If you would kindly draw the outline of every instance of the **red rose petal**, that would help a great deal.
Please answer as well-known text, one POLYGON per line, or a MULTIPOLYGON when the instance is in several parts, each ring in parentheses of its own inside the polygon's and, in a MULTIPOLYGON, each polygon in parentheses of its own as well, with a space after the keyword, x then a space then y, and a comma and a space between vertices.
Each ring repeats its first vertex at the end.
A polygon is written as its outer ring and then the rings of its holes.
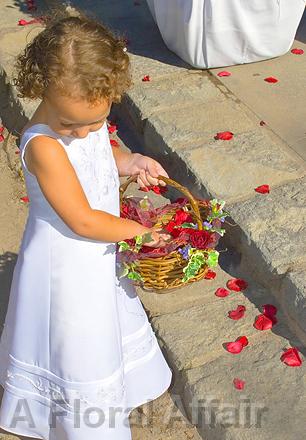
POLYGON ((277 311, 277 309, 274 305, 270 304, 266 304, 262 306, 263 314, 269 317, 272 316, 276 315, 277 311))
POLYGON ((260 120, 260 126, 262 126, 266 125, 266 122, 262 120, 261 122, 260 120))
POLYGON ((17 150, 16 149, 15 154, 20 154, 20 150, 17 150))
POLYGON ((218 73, 217 76, 222 77, 226 77, 231 76, 231 72, 226 71, 222 71, 218 73))
POLYGON ((237 278, 236 278, 229 280, 226 285, 230 290, 237 291, 237 292, 240 291, 244 290, 248 287, 248 283, 245 280, 237 278))
MULTIPOLYGON (((255 319, 255 321, 253 325, 257 330, 262 330, 260 331, 271 329, 273 326, 273 322, 271 318, 263 314, 259 314, 255 319)), ((276 320, 276 318, 275 317, 274 320, 274 324, 276 320)))
POLYGON ((295 48, 291 50, 291 53, 298 55, 300 55, 304 54, 304 50, 302 49, 295 48))
POLYGON ((237 338, 236 342, 240 342, 243 346, 247 346, 249 342, 247 337, 246 336, 242 336, 238 338, 237 338))
POLYGON ((215 139, 218 140, 231 140, 233 138, 234 134, 232 132, 226 131, 224 132, 220 132, 216 134, 215 139))
POLYGON ((244 389, 245 383, 246 382, 238 378, 234 378, 233 383, 236 389, 240 390, 244 389))
POLYGON ((259 186, 256 188, 255 189, 256 192, 263 194, 269 193, 270 192, 270 188, 269 185, 265 184, 260 186, 259 186))
POLYGON ((1 134, 4 130, 4 127, 2 125, 0 128, 0 132, 1 134))
POLYGON ((22 197, 19 199, 25 202, 29 202, 29 200, 28 196, 23 196, 25 197, 22 197))
POLYGON ((0 142, 4 141, 4 137, 1 133, 0 136, 0 142))
POLYGON ((111 146, 115 147, 119 147, 119 144, 116 140, 112 139, 110 141, 111 146))
POLYGON ((205 276, 205 279, 215 279, 216 277, 216 272, 212 271, 213 270, 208 270, 205 276))
POLYGON ((114 125, 109 125, 108 128, 108 132, 111 134, 115 133, 117 131, 117 127, 114 123, 114 125))
POLYGON ((283 362, 287 365, 293 367, 301 366, 302 365, 302 361, 299 355, 298 349, 295 347, 294 347, 286 350, 282 355, 280 359, 283 362))
POLYGON ((230 293, 231 292, 224 288, 218 288, 215 293, 216 296, 221 297, 225 297, 229 295, 230 293))
POLYGON ((149 75, 147 75, 143 77, 142 80, 144 82, 152 81, 151 80, 151 79, 149 75))
POLYGON ((228 314, 229 318, 234 319, 232 320, 237 320, 241 319, 244 315, 246 308, 244 305, 238 305, 236 309, 236 310, 229 311, 228 314))
POLYGON ((241 342, 237 341, 235 342, 230 342, 225 344, 226 350, 231 353, 234 354, 239 354, 243 349, 243 344, 241 342))
POLYGON ((276 83, 278 82, 278 78, 277 80, 276 78, 271 76, 272 77, 268 77, 263 80, 269 83, 276 83))

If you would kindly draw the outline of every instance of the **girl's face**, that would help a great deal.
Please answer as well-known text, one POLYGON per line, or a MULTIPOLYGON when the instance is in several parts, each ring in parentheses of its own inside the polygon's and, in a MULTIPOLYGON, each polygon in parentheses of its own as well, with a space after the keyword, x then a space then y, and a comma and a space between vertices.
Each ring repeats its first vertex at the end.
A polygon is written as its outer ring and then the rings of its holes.
POLYGON ((47 114, 48 124, 52 130, 61 135, 78 138, 84 138, 91 132, 99 130, 105 122, 110 112, 111 104, 110 100, 104 99, 94 105, 84 100, 76 100, 60 95, 50 86, 45 93, 44 101, 44 106, 47 114))

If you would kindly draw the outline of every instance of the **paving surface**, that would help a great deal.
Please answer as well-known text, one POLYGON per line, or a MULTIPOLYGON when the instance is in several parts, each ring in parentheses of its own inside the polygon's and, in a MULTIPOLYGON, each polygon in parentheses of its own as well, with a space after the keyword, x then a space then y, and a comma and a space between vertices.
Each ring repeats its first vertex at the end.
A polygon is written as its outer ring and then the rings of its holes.
MULTIPOLYGON (((216 75, 217 69, 212 72, 192 69, 166 48, 143 0, 135 5, 133 0, 113 0, 111 7, 108 0, 74 0, 71 5, 80 5, 129 39, 129 50, 135 83, 120 106, 115 106, 113 111, 119 122, 119 135, 128 148, 159 159, 172 178, 187 186, 196 196, 224 198, 236 227, 229 227, 221 246, 229 248, 222 256, 215 280, 205 280, 165 295, 137 290, 170 365, 175 372, 174 381, 168 392, 154 402, 152 427, 134 427, 133 438, 167 439, 201 438, 208 440, 266 440, 270 438, 304 440, 306 427, 305 361, 299 368, 289 368, 279 360, 284 348, 298 346, 305 360, 306 330, 306 264, 304 251, 306 242, 305 181, 306 172, 303 151, 302 125, 295 122, 301 118, 306 91, 301 83, 297 94, 295 78, 301 78, 305 58, 289 54, 281 58, 245 66, 231 67, 232 76, 221 81, 216 75), (254 320, 266 302, 278 306, 278 323, 270 330, 260 332, 253 327, 254 320), (228 279, 235 276, 243 276, 250 284, 247 290, 222 299, 213 295, 217 287, 223 287, 228 279), (249 344, 238 356, 225 351, 223 344, 244 334, 248 336, 249 344), (236 308, 238 304, 247 306, 246 316, 240 321, 229 320, 227 312, 236 308), (213 140, 216 132, 230 130, 236 135, 231 142, 213 140), (254 187, 264 183, 271 184, 271 194, 263 196, 254 192, 254 187), (268 73, 283 79, 273 88, 262 80, 268 73), (179 420, 176 426, 169 426, 167 414, 178 410, 179 420), (236 390, 232 384, 235 377, 246 380, 245 390, 236 390), (150 75, 151 82, 142 82, 143 75, 150 75), (263 127, 259 123, 262 119, 268 123, 263 127), (259 101, 258 95, 266 97, 259 101)), ((26 44, 26 39, 40 31, 39 26, 21 28, 16 25, 19 18, 29 18, 19 1, 5 0, 1 6, 4 13, 0 15, 1 116, 7 129, 17 135, 38 104, 19 99, 10 84, 14 57, 26 44)), ((12 263, 5 263, 6 256, 17 251, 17 240, 21 233, 21 223, 11 228, 16 232, 3 241, 3 273, 7 282, 4 298, 7 298, 12 263)), ((18 161, 12 148, 8 147, 4 158, 18 177, 18 161)), ((9 204, 7 208, 8 216, 0 218, 4 232, 11 214, 16 217, 17 207, 9 204)), ((13 186, 12 190, 2 190, 3 199, 12 196, 16 204, 21 191, 13 186)), ((141 414, 149 416, 150 408, 145 407, 141 414)), ((294 45, 303 47, 301 40, 294 45)))

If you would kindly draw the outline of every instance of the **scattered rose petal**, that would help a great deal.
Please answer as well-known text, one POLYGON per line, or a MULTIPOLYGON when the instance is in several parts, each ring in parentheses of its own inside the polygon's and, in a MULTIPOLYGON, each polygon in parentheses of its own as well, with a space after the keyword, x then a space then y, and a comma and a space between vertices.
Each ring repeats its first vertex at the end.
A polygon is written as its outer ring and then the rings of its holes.
POLYGON ((224 288, 219 288, 215 291, 215 295, 219 297, 225 297, 229 295, 230 293, 230 291, 224 288))
POLYGON ((244 315, 246 308, 244 305, 238 305, 236 309, 236 310, 229 311, 228 314, 229 318, 234 319, 232 320, 237 320, 241 319, 244 315))
MULTIPOLYGON (((271 318, 263 314, 259 314, 255 319, 255 321, 253 325, 257 330, 262 330, 260 331, 271 329, 273 326, 273 322, 271 318)), ((277 319, 275 318, 274 318, 275 320, 277 319)))
POLYGON ((22 197, 19 199, 25 202, 29 202, 29 200, 28 196, 23 196, 25 197, 22 197))
POLYGON ((4 127, 2 125, 0 128, 0 132, 1 134, 4 130, 4 127))
POLYGON ((41 23, 42 20, 43 22, 43 17, 39 17, 41 18, 36 18, 29 21, 22 19, 21 18, 18 22, 18 26, 19 25, 23 26, 35 23, 41 23))
POLYGON ((218 140, 231 140, 233 138, 234 134, 232 132, 226 131, 224 132, 220 132, 216 134, 215 139, 218 140))
POLYGON ((266 125, 266 122, 262 120, 260 122, 260 126, 262 126, 266 125))
POLYGON ((4 137, 1 133, 0 136, 0 142, 4 141, 4 137))
POLYGON ((263 314, 269 317, 272 316, 276 315, 277 311, 277 307, 271 304, 266 304, 262 306, 263 314))
POLYGON ((244 347, 248 345, 248 340, 246 336, 241 336, 234 342, 225 343, 225 347, 227 351, 233 354, 238 354, 242 351, 244 347))
POLYGON ((119 144, 116 140, 112 139, 110 141, 111 146, 115 147, 119 147, 119 144))
POLYGON ((237 292, 240 291, 244 290, 248 287, 248 283, 244 280, 239 278, 236 278, 229 280, 226 285, 230 290, 237 291, 237 292))
POLYGON ((217 76, 222 77, 226 77, 231 76, 231 72, 226 71, 222 71, 218 73, 217 76))
POLYGON ((276 83, 278 82, 278 78, 277 80, 276 78, 271 76, 272 77, 268 77, 263 80, 269 83, 276 83))
POLYGON ((239 337, 236 341, 240 342, 240 344, 241 342, 243 346, 247 346, 249 342, 247 337, 246 336, 243 336, 239 337))
POLYGON ((246 382, 238 378, 234 378, 233 383, 236 389, 240 390, 244 389, 245 383, 246 382))
POLYGON ((168 191, 167 184, 166 186, 152 185, 150 189, 155 193, 160 195, 163 194, 168 191))
POLYGON ((292 348, 287 349, 282 355, 280 359, 283 362, 287 365, 293 367, 301 366, 302 362, 301 358, 300 358, 298 349, 296 347, 292 347, 292 348))
POLYGON ((149 75, 147 75, 143 77, 142 80, 144 82, 152 81, 151 80, 151 79, 149 75))
POLYGON ((295 48, 291 50, 291 53, 298 55, 300 55, 304 54, 304 50, 303 49, 295 48))
POLYGON ((205 279, 215 279, 216 277, 216 272, 212 271, 213 270, 208 270, 205 276, 205 279))
POLYGON ((109 134, 112 134, 116 132, 117 131, 117 127, 114 123, 114 125, 110 125, 108 126, 108 130, 109 134))
POLYGON ((255 189, 256 192, 263 194, 269 193, 270 192, 270 188, 269 185, 265 184, 260 186, 259 186, 256 188, 255 189))
POLYGON ((16 149, 15 154, 20 154, 20 150, 17 150, 16 149))

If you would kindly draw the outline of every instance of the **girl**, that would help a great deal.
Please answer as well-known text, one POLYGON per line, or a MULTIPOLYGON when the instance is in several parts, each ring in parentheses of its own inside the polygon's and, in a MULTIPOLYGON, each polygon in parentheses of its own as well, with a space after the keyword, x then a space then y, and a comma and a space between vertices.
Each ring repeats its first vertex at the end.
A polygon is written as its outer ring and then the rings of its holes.
POLYGON ((21 97, 42 99, 32 118, 23 129, 20 144, 21 159, 29 201, 29 212, 12 281, 8 308, 0 344, 0 377, 4 392, 0 410, 0 427, 15 434, 48 440, 130 440, 131 432, 128 417, 132 409, 158 397, 170 387, 172 372, 163 355, 147 316, 130 280, 117 277, 116 242, 137 235, 152 234, 151 247, 164 246, 170 236, 120 217, 119 202, 119 176, 137 175, 140 186, 163 184, 156 176, 168 174, 157 161, 140 154, 130 154, 111 147, 106 122, 112 102, 118 102, 130 84, 129 59, 122 40, 116 38, 104 26, 94 19, 79 12, 79 16, 50 19, 44 30, 29 43, 17 60, 18 74, 14 81, 21 97))

